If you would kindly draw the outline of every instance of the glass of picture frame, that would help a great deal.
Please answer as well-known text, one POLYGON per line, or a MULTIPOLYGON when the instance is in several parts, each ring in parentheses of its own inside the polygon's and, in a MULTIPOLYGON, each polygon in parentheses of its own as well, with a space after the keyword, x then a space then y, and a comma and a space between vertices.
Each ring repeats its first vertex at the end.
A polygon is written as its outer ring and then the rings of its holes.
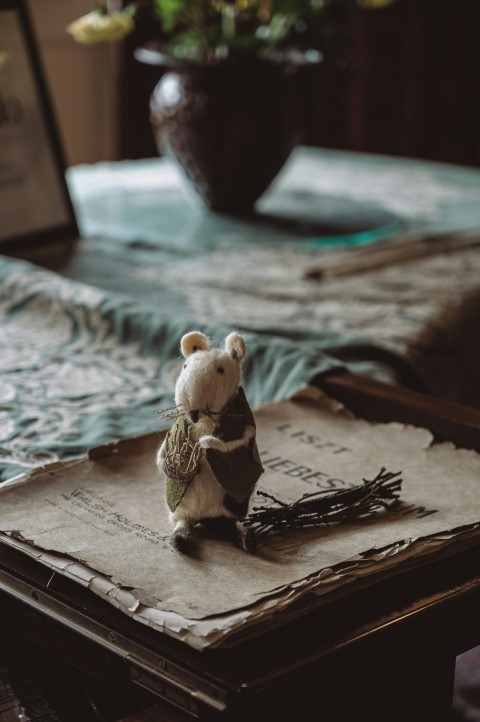
POLYGON ((65 179, 65 163, 54 114, 41 64, 35 36, 25 0, 0 0, 0 246, 8 247, 26 241, 33 243, 72 238, 78 234, 74 212, 65 179))

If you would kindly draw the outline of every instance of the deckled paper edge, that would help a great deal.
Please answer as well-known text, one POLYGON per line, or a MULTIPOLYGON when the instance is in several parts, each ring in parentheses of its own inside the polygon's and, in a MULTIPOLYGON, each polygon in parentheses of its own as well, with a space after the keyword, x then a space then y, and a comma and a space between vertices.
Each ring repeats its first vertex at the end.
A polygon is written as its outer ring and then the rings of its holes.
POLYGON ((183 641, 198 650, 221 645, 231 637, 237 637, 252 626, 273 618, 306 595, 313 593, 319 601, 325 595, 367 575, 371 575, 378 563, 383 563, 377 575, 413 558, 417 561, 441 549, 445 552, 452 545, 458 545, 460 539, 467 544, 478 536, 480 523, 464 528, 447 531, 427 537, 399 541, 382 550, 372 550, 345 561, 275 590, 263 597, 254 605, 225 614, 198 620, 189 619, 177 613, 141 605, 138 599, 128 590, 117 586, 107 578, 85 565, 60 555, 45 551, 21 540, 0 532, 0 541, 23 552, 51 569, 81 584, 135 620, 163 633, 183 641))

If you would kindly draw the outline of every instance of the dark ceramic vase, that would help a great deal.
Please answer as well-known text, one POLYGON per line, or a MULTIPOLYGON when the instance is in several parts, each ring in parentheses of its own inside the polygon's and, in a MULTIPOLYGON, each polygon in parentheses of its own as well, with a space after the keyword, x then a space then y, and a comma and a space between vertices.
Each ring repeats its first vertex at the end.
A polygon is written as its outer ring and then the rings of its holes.
POLYGON ((167 72, 156 85, 150 100, 150 114, 158 149, 161 154, 173 154, 208 207, 215 211, 234 214, 248 213, 284 165, 294 147, 301 141, 304 124, 304 109, 301 72, 303 67, 251 62, 242 66, 224 65, 185 68, 167 72))

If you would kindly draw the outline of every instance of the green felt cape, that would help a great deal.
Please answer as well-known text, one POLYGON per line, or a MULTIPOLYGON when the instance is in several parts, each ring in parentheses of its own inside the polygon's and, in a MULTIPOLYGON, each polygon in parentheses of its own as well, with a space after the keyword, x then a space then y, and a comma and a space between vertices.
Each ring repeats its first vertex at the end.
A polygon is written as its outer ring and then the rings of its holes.
MULTIPOLYGON (((206 449, 206 456, 215 477, 227 493, 237 504, 246 501, 253 490, 256 483, 263 471, 255 439, 252 438, 247 445, 228 453, 223 453, 213 449, 206 449)), ((225 441, 230 441, 241 437, 248 425, 255 426, 254 417, 242 387, 239 387, 237 394, 221 413, 218 424, 215 428, 213 435, 225 441)), ((166 500, 170 510, 174 511, 182 499, 190 482, 179 481, 166 477, 166 500)), ((190 422, 182 416, 175 421, 168 433, 167 440, 167 452, 171 449, 177 428, 179 430, 181 444, 186 439, 190 422)))

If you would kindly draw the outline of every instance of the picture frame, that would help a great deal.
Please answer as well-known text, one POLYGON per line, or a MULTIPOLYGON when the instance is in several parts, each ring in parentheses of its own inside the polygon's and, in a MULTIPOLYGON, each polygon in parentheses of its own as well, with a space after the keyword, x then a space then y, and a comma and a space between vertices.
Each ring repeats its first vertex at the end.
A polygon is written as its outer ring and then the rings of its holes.
POLYGON ((37 43, 26 0, 0 0, 0 247, 12 248, 19 244, 35 244, 62 239, 69 240, 78 236, 78 228, 65 177, 65 160, 55 117, 39 54, 37 43))

